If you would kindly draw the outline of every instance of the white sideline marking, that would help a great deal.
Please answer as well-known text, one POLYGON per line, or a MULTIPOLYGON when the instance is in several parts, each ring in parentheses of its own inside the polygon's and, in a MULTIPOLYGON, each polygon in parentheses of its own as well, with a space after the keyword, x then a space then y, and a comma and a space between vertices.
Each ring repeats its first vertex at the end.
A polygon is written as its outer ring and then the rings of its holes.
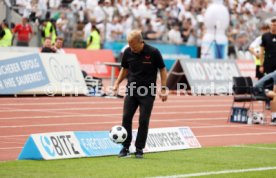
MULTIPOLYGON (((226 134, 210 135, 203 135, 195 136, 199 138, 214 137, 227 137, 231 136, 229 137, 234 136, 245 136, 260 135, 271 135, 276 134, 276 132, 255 132, 251 133, 247 133, 231 134, 226 134)), ((192 128, 194 127, 189 127, 192 128)))
MULTIPOLYGON (((78 117, 96 117, 113 116, 122 116, 122 113, 117 113, 119 114, 72 114, 68 115, 52 116, 32 116, 14 117, 4 117, 0 118, 0 120, 4 120, 21 119, 32 119, 57 118, 64 118, 69 117, 67 118, 78 117)), ((174 115, 181 114, 205 114, 222 113, 229 113, 229 111, 225 111, 221 110, 223 111, 195 111, 173 112, 152 112, 152 115, 171 115, 176 114, 174 115)))
POLYGON ((24 147, 3 147, 5 148, 0 148, 0 150, 4 150, 15 149, 22 149, 24 147))
MULTIPOLYGON (((107 103, 110 104, 116 104, 123 103, 123 100, 117 101, 105 100, 107 101, 98 101, 76 102, 46 102, 40 101, 41 103, 36 102, 32 103, 1 103, 0 106, 20 106, 33 105, 37 106, 38 105, 75 105, 84 104, 91 105, 95 104, 97 105, 102 104, 106 105, 107 103)), ((212 99, 204 100, 197 100, 191 99, 193 100, 189 100, 182 98, 184 99, 178 100, 173 100, 169 102, 174 103, 201 103, 205 102, 210 103, 216 102, 214 103, 220 102, 224 103, 227 102, 231 102, 231 100, 229 99, 218 100, 212 99)), ((161 101, 157 101, 154 103, 161 103, 161 101)))
POLYGON ((259 171, 274 170, 276 169, 276 165, 275 167, 265 167, 253 168, 245 169, 229 170, 218 171, 204 172, 196 173, 186 174, 178 175, 164 176, 150 177, 153 178, 177 178, 194 177, 200 176, 217 175, 223 174, 236 173, 252 172, 259 171))
POLYGON ((245 148, 259 149, 266 150, 276 150, 276 148, 270 147, 264 147, 254 146, 240 145, 236 145, 231 147, 245 148))
MULTIPOLYGON (((0 108, 0 112, 25 112, 42 111, 56 111, 71 110, 78 111, 85 110, 83 111, 96 110, 121 110, 124 108, 120 107, 93 107, 79 108, 73 107, 75 108, 59 108, 43 109, 45 108, 39 109, 31 109, 33 108, 27 109, 6 109, 6 108, 1 110, 0 108)), ((195 106, 193 105, 184 105, 186 106, 178 105, 170 105, 168 106, 157 106, 153 107, 156 109, 161 108, 195 108, 195 106)), ((223 104, 219 105, 196 105, 197 109, 199 109, 199 107, 208 108, 226 107, 230 107, 232 105, 228 104, 223 104)))
POLYGON ((0 136, 0 138, 4 138, 17 137, 25 137, 29 136, 29 134, 27 135, 10 135, 0 136))
MULTIPOLYGON (((16 128, 33 127, 41 127, 58 126, 65 126, 82 125, 98 125, 113 124, 117 124, 121 123, 121 120, 117 120, 119 121, 113 121, 107 122, 109 121, 103 122, 89 122, 83 123, 85 122, 67 123, 59 123, 47 124, 43 124, 25 125, 12 125, 0 126, 0 130, 2 128, 16 128)), ((187 119, 176 119, 166 120, 152 119, 151 122, 170 122, 183 121, 187 121, 187 119)), ((222 125, 224 126, 219 125, 215 125, 213 126, 201 126, 189 127, 192 128, 200 128, 223 127, 236 127, 232 125, 222 125)), ((201 119, 204 120, 215 120, 211 118, 206 118, 208 119, 201 119)), ((132 122, 138 123, 138 121, 136 120, 132 122)), ((219 120, 225 119, 226 118, 219 118, 219 120)), ((237 124, 237 127, 245 127, 243 126, 238 126, 237 124)), ((195 119, 191 119, 189 120, 193 120, 195 119)))

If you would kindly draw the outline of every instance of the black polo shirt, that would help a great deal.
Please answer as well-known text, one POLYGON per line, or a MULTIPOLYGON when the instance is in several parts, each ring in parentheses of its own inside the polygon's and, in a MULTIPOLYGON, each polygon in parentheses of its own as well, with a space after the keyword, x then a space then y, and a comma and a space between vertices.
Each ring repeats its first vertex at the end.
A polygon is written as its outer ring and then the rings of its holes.
POLYGON ((129 47, 125 50, 123 54, 121 66, 126 69, 128 70, 128 85, 129 87, 130 83, 135 82, 137 87, 142 86, 149 87, 152 82, 154 86, 156 86, 156 82, 158 69, 161 69, 165 67, 163 59, 158 49, 155 48, 145 43, 144 47, 140 53, 133 53, 129 47))
POLYGON ((276 64, 276 34, 271 34, 273 33, 269 32, 262 35, 262 41, 261 46, 264 47, 265 51, 265 63, 274 64, 276 64))

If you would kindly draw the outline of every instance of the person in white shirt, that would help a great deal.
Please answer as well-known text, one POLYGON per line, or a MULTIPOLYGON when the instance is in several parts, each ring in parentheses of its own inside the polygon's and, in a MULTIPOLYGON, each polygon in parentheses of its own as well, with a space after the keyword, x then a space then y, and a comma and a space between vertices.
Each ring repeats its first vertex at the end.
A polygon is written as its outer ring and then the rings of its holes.
POLYGON ((61 54, 65 54, 65 52, 63 48, 63 43, 64 39, 60 37, 57 37, 55 43, 54 48, 56 52, 57 53, 61 54))
POLYGON ((178 24, 174 24, 171 29, 168 33, 168 40, 169 42, 174 44, 178 44, 182 43, 182 39, 178 24))
POLYGON ((67 18, 65 13, 61 13, 60 17, 56 22, 57 32, 58 36, 65 37, 65 35, 68 30, 68 24, 69 20, 67 18))

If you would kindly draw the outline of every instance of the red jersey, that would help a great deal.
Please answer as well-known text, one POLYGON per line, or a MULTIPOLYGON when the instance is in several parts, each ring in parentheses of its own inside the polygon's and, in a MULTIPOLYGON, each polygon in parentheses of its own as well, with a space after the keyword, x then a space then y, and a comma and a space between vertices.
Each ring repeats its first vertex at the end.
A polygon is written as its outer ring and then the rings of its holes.
POLYGON ((28 42, 30 40, 29 38, 29 34, 32 34, 32 29, 30 25, 28 24, 27 23, 24 27, 22 24, 17 24, 13 30, 14 33, 18 33, 18 35, 17 40, 20 41, 28 42))

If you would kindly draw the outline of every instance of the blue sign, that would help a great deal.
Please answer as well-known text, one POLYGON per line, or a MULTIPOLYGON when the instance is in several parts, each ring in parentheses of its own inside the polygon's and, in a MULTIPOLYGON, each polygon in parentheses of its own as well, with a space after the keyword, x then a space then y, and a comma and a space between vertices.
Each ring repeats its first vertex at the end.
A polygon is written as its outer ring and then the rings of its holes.
POLYGON ((41 155, 40 151, 37 146, 33 137, 31 135, 26 142, 18 158, 18 160, 23 160, 27 159, 36 160, 42 160, 43 158, 42 153, 41 155))
POLYGON ((122 145, 120 144, 116 144, 111 141, 109 137, 109 132, 107 131, 100 131, 96 132, 74 132, 75 135, 79 142, 81 147, 87 157, 96 156, 115 155, 119 153, 122 147, 122 145))
MULTIPOLYGON (((196 46, 178 45, 169 44, 161 43, 157 43, 149 42, 148 44, 153 46, 160 50, 161 53, 164 59, 165 64, 167 69, 169 70, 173 64, 174 64, 175 60, 180 59, 197 58, 197 48, 196 46)), ((105 42, 104 45, 104 49, 108 49, 112 50, 115 57, 119 57, 122 50, 127 44, 127 42, 105 42)))
POLYGON ((21 56, 8 59, 4 60, 0 60, 0 94, 14 94, 26 90, 38 87, 45 85, 49 83, 49 80, 41 60, 40 56, 37 54, 31 54, 29 55, 21 56))

